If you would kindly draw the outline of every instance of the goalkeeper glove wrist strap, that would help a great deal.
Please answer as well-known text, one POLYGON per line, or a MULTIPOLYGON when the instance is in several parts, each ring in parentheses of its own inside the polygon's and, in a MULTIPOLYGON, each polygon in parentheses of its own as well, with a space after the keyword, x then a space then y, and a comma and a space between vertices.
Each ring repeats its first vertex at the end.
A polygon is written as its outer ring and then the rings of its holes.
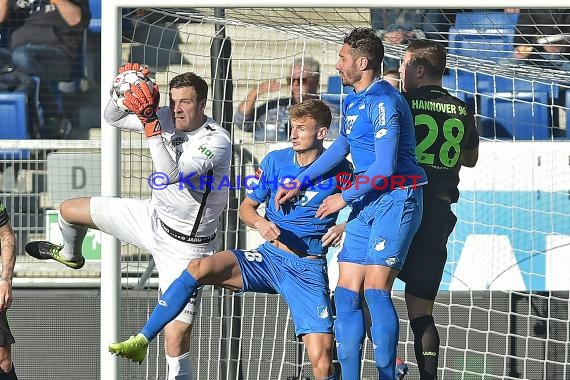
POLYGON ((156 119, 150 120, 147 119, 147 121, 143 122, 144 127, 145 135, 148 138, 156 136, 160 136, 162 132, 160 124, 158 118, 154 118, 156 119))

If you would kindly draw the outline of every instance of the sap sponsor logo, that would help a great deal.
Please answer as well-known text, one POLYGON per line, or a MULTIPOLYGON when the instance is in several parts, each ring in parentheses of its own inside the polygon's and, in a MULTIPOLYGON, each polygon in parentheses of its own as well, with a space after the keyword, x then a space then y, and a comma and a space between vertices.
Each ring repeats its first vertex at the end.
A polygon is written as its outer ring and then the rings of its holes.
POLYGON ((329 312, 327 306, 318 306, 317 309, 317 313, 320 319, 325 319, 329 317, 329 312))
POLYGON ((379 111, 378 118, 378 123, 381 125, 386 125, 386 115, 385 106, 383 102, 382 102, 378 104, 378 113, 379 111))

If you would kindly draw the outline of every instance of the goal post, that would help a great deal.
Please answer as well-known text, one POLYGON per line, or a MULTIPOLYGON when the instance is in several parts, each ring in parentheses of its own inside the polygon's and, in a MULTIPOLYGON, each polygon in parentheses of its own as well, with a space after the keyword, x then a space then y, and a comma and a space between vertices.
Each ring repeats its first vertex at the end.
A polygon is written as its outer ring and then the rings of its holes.
MULTIPOLYGON (((567 156, 570 149, 567 126, 568 103, 559 102, 563 93, 569 99, 566 73, 489 62, 476 55, 497 46, 475 44, 463 47, 477 54, 465 57, 448 50, 448 70, 443 85, 459 97, 465 99, 476 114, 478 126, 490 133, 482 139, 477 167, 461 170, 461 200, 453 208, 459 219, 448 245, 448 260, 435 308, 436 324, 441 335, 440 374, 442 379, 535 379, 570 378, 568 308, 569 276, 564 269, 570 262, 570 207, 568 200, 570 169, 567 156), (528 135, 499 136, 500 120, 531 128, 528 135), (567 138, 559 138, 551 133, 554 121, 567 138)), ((287 142, 259 143, 253 134, 232 125, 229 116, 249 90, 268 80, 278 80, 283 88, 258 98, 260 104, 270 99, 288 97, 287 72, 295 59, 311 56, 321 62, 320 94, 340 102, 342 95, 332 90, 336 62, 344 33, 356 26, 370 26, 370 8, 402 6, 393 2, 363 1, 350 2, 318 1, 318 8, 309 8, 306 1, 282 1, 277 8, 269 1, 216 1, 103 0, 102 24, 101 103, 104 108, 109 98, 108 87, 119 66, 131 59, 150 65, 162 92, 161 105, 167 105, 167 82, 178 74, 193 70, 210 84, 206 113, 223 122, 232 131, 234 156, 232 176, 251 174, 259 160, 271 149, 287 146, 287 142)), ((236 295, 206 287, 192 336, 192 362, 198 379, 226 378, 237 380, 239 374, 248 379, 311 377, 311 369, 302 345, 294 337, 289 311, 281 298, 271 295, 236 295)), ((144 366, 134 366, 107 353, 108 344, 136 332, 120 327, 135 320, 143 323, 157 300, 156 282, 148 254, 120 244, 114 239, 105 236, 101 265, 101 378, 113 380, 126 377, 120 370, 127 368, 135 378, 161 378, 165 371, 161 335, 153 345, 144 366), (143 294, 149 303, 121 308, 121 288, 134 295, 143 294), (149 279, 151 285, 139 283, 141 278, 149 279)), ((146 180, 153 168, 144 137, 131 133, 122 133, 102 122, 102 194, 141 197, 151 196, 146 180)), ((222 246, 254 248, 259 243, 254 232, 239 223, 234 215, 244 193, 236 191, 221 224, 222 246)), ((395 283, 394 300, 400 319, 399 353, 417 375, 411 332, 403 298, 403 283, 395 283)), ((371 343, 367 338, 364 349, 363 378, 370 378, 375 371, 371 343)), ((473 8, 515 7, 515 3, 481 0, 473 8)), ((398 60, 402 56, 403 46, 386 45, 386 56, 398 60)), ((336 265, 331 251, 329 274, 334 287, 336 265)), ((426 2, 405 3, 407 8, 422 8, 426 2)), ((449 2, 430 2, 429 7, 449 7, 449 2)), ((562 2, 552 1, 541 6, 561 6, 562 2)))

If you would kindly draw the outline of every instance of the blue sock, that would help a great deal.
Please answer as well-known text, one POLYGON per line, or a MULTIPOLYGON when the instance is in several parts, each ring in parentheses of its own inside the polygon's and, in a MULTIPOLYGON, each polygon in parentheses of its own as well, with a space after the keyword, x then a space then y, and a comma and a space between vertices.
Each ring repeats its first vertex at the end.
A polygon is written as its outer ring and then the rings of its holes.
POLYGON ((361 364, 361 352, 362 346, 365 336, 365 325, 364 312, 362 306, 362 298, 360 294, 345 288, 336 286, 334 296, 336 312, 337 317, 334 326, 335 336, 337 343, 337 353, 339 361, 341 365, 342 380, 356 380, 360 379, 361 364))
POLYGON ((372 323, 371 330, 372 340, 376 348, 374 349, 375 361, 379 374, 379 379, 384 380, 393 380, 395 372, 395 363, 397 351, 397 346, 399 334, 399 322, 397 314, 392 301, 390 292, 384 290, 374 289, 366 289, 364 293, 369 309, 372 323))
POLYGON ((193 294, 198 289, 199 285, 194 277, 185 269, 177 280, 175 280, 164 293, 150 316, 146 324, 141 331, 148 341, 153 340, 164 327, 181 313, 184 308, 193 294))

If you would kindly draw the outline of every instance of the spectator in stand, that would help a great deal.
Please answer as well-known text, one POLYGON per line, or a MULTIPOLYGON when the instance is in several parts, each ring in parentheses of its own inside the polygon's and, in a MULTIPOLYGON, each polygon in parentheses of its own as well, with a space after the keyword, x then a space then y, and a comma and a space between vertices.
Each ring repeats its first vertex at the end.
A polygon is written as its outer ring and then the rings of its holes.
MULTIPOLYGON (((255 103, 260 95, 277 91, 281 88, 281 83, 274 79, 261 83, 248 92, 245 100, 240 103, 234 115, 234 125, 246 131, 254 131, 254 141, 262 142, 288 141, 290 133, 289 120, 287 108, 304 100, 319 98, 318 92, 320 81, 320 63, 312 57, 302 57, 294 60, 291 70, 291 75, 286 80, 291 86, 291 96, 286 98, 279 98, 273 99, 255 108, 255 103)), ((324 100, 331 110, 333 119, 327 135, 327 139, 333 139, 338 136, 340 129, 340 105, 335 105, 324 100)))
MULTIPOLYGON (((447 41, 447 36, 450 26, 455 23, 455 15, 457 10, 451 9, 405 9, 383 8, 372 8, 370 11, 372 28, 379 31, 385 44, 388 45, 393 44, 406 45, 411 41, 417 39, 432 39, 444 43, 447 41)), ((386 69, 398 71, 400 64, 400 59, 385 56, 383 67, 386 69)))
POLYGON ((513 57, 515 61, 522 61, 527 64, 537 65, 545 68, 558 69, 565 71, 570 71, 570 9, 523 9, 509 8, 504 11, 508 13, 520 13, 518 22, 516 28, 516 34, 514 38, 514 42, 513 57))
MULTIPOLYGON (((32 0, 16 2, 18 7, 26 10, 29 14, 21 26, 14 30, 11 36, 12 59, 17 68, 26 73, 40 78, 40 102, 48 133, 45 137, 58 138, 66 138, 71 130, 71 123, 64 116, 64 111, 58 87, 58 82, 70 80, 72 62, 76 60, 84 34, 90 20, 90 13, 88 0, 32 0)), ((7 20, 10 16, 9 0, 0 0, 0 22, 7 20)))

